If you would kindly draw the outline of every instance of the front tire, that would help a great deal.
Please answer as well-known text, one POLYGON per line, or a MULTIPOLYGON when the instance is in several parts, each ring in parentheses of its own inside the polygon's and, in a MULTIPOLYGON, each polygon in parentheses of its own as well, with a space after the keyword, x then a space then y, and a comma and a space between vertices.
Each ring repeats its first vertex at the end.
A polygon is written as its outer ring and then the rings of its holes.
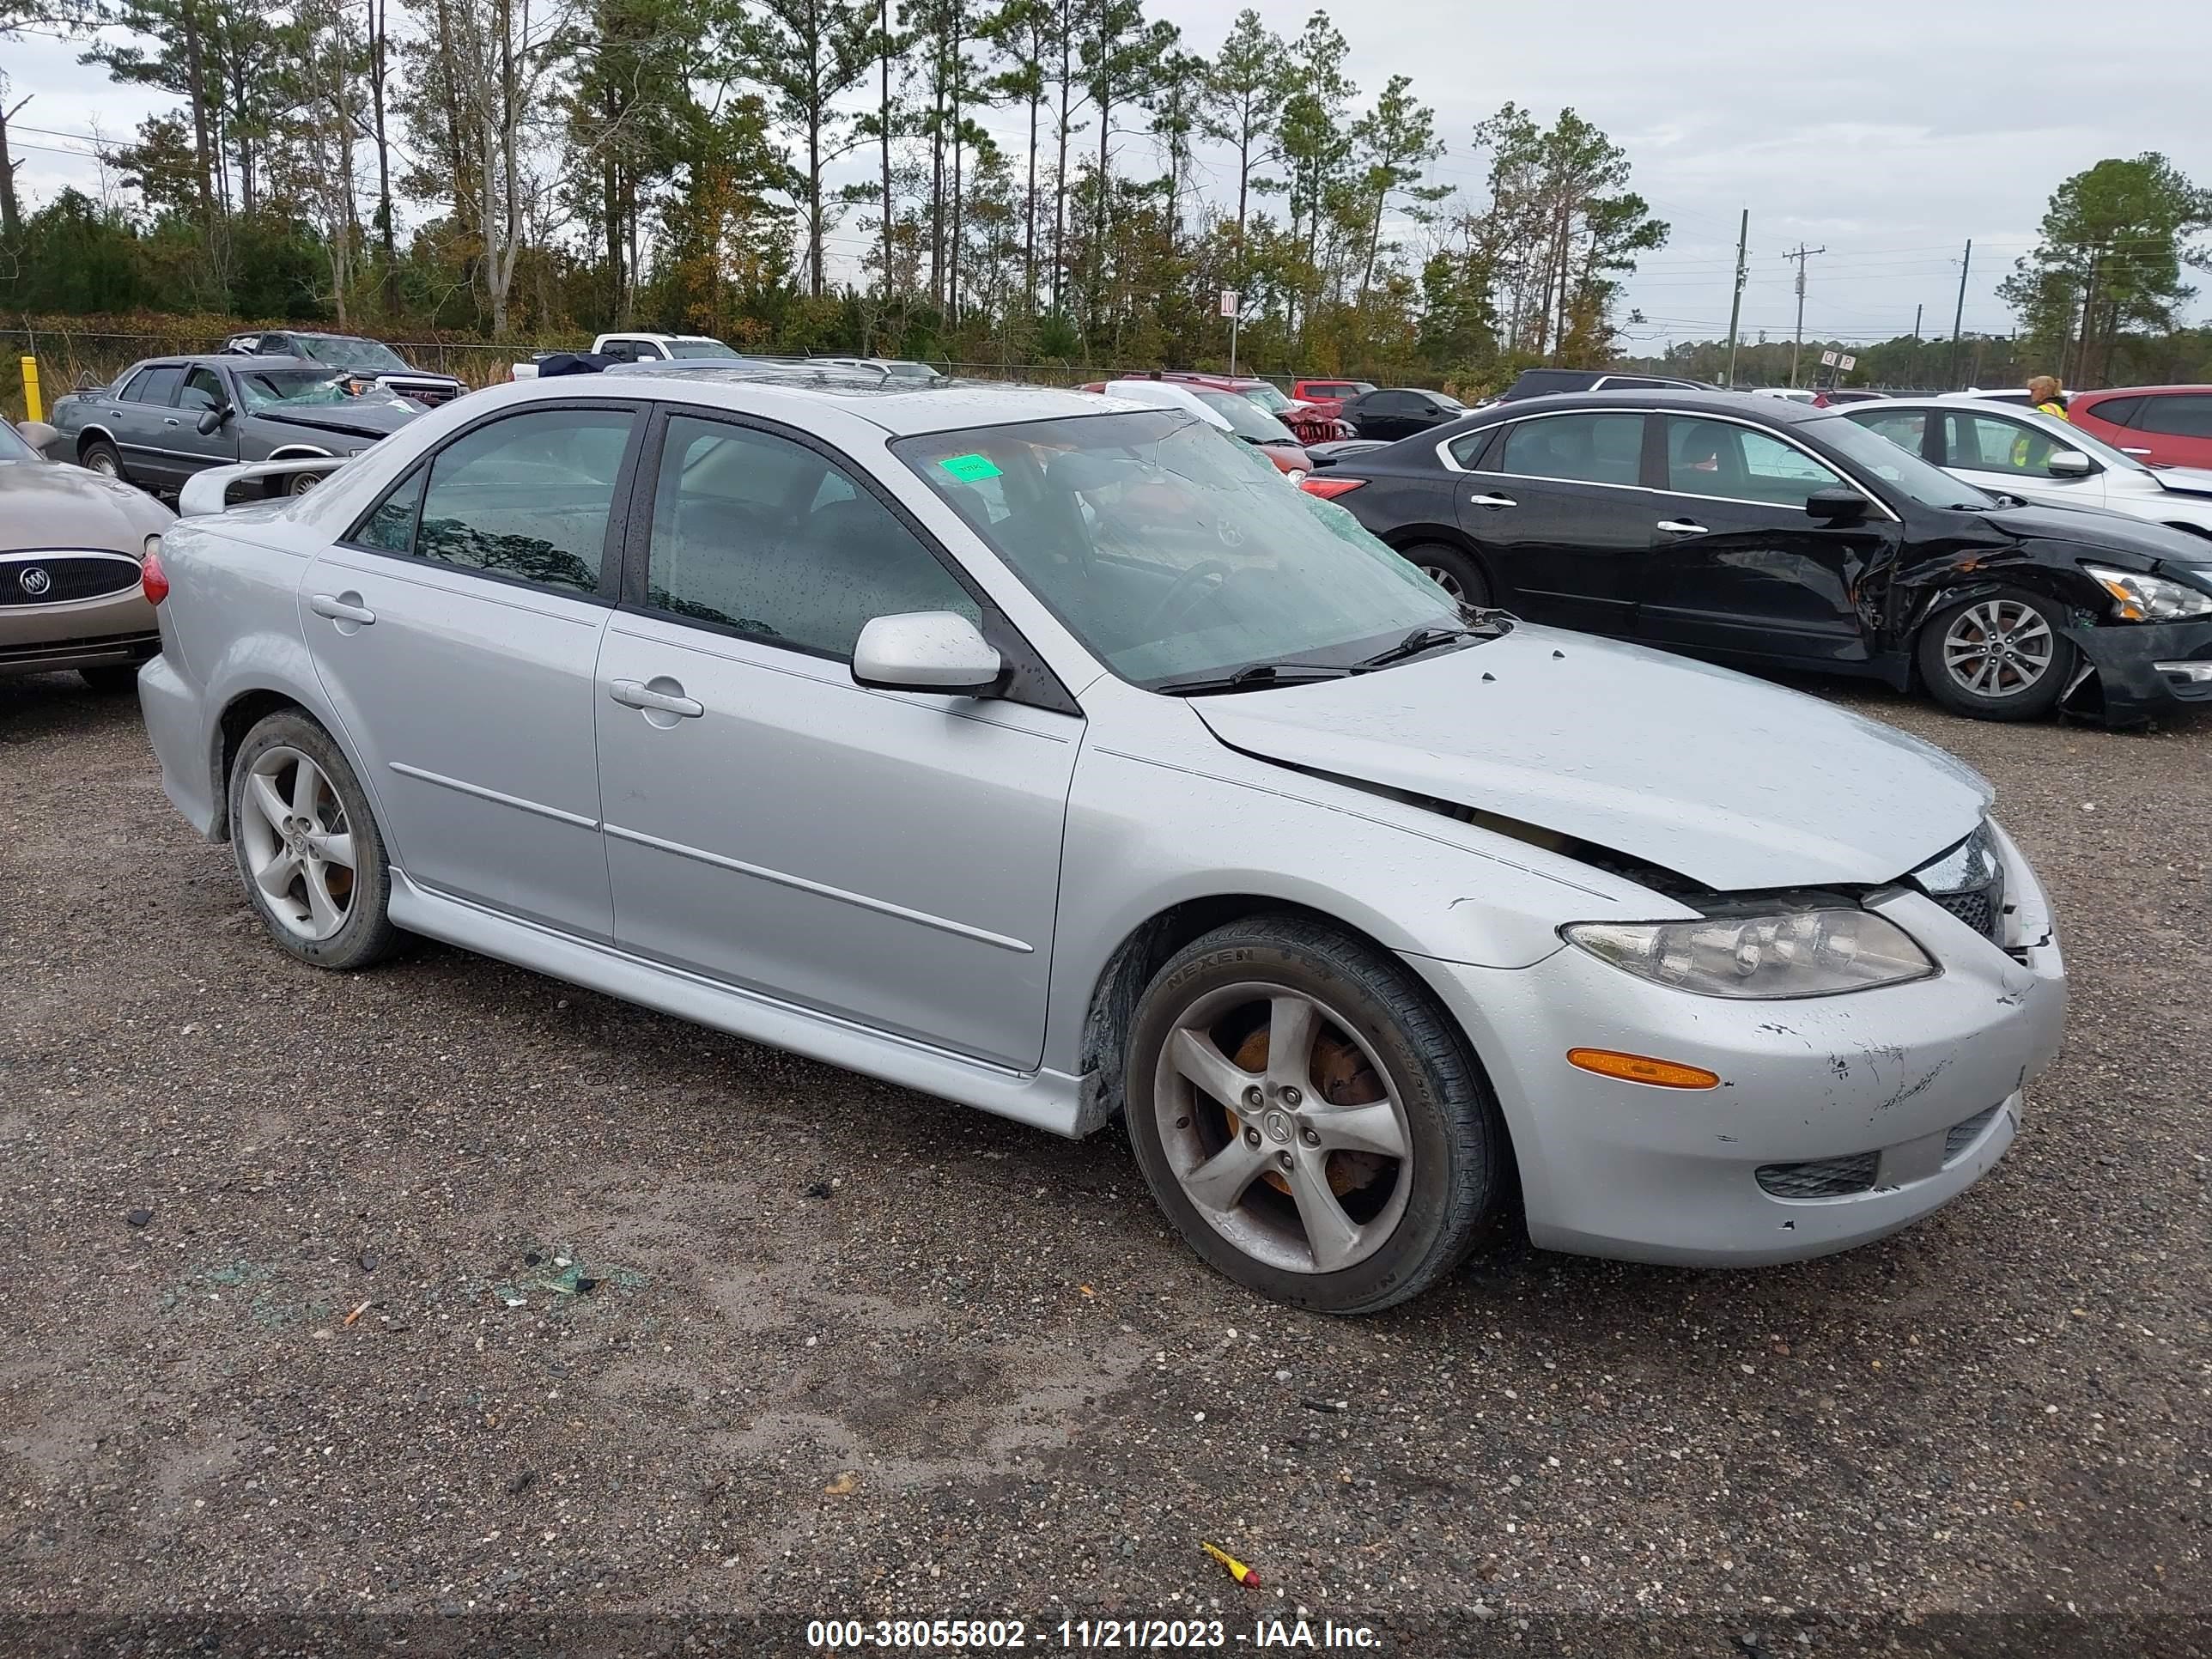
POLYGON ((1402 550, 1401 556, 1423 571, 1457 603, 1483 608, 1492 604, 1489 579, 1476 561, 1463 550, 1441 544, 1426 544, 1402 550))
POLYGON ((2008 721, 2032 720, 2047 714, 2064 695, 2076 661, 2075 647, 2063 635, 2063 616, 2053 603, 2023 588, 2004 587, 1946 608, 1923 623, 1916 643, 1916 656, 1922 678, 1934 699, 1953 712, 1975 719, 2008 721))
POLYGON ((364 792, 350 764, 325 730, 299 711, 285 711, 265 717, 249 732, 233 763, 228 785, 229 814, 236 864, 248 899, 277 945, 302 963, 336 970, 364 969, 392 952, 400 936, 389 917, 390 873, 386 855, 364 792))
POLYGON ((106 440, 95 438, 85 442, 80 453, 80 463, 88 469, 125 483, 131 482, 125 470, 119 451, 106 440))
POLYGON ((1261 916, 1227 925, 1192 943, 1159 970, 1140 1000, 1127 1054, 1127 1121, 1137 1158, 1157 1201, 1194 1252, 1229 1278, 1279 1301, 1336 1314, 1372 1313, 1420 1293, 1459 1265, 1508 1206, 1507 1138, 1489 1088, 1462 1036, 1425 989, 1388 955, 1327 925, 1297 916, 1261 916))

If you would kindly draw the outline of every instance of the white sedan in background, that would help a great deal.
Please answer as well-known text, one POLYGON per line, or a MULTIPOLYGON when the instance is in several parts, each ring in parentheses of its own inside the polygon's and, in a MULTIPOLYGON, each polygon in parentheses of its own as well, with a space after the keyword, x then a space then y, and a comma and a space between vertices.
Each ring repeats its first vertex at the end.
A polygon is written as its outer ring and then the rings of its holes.
POLYGON ((2212 471, 2150 466, 2060 418, 2008 404, 1948 398, 1887 400, 1850 411, 1847 417, 1988 492, 2017 496, 2036 502, 2099 507, 2212 537, 2212 471))

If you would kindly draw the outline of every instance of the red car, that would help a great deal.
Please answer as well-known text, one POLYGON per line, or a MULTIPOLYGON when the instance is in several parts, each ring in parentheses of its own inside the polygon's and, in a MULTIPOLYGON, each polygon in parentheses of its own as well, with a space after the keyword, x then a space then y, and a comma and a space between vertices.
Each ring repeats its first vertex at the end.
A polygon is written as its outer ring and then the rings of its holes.
POLYGON ((1342 404, 1351 398, 1377 389, 1372 383, 1343 379, 1306 379, 1294 381, 1290 395, 1292 399, 1304 402, 1332 416, 1342 417, 1342 404))
MULTIPOLYGON (((1287 426, 1301 445, 1311 445, 1357 435, 1352 427, 1331 413, 1288 398, 1270 382, 1255 377, 1230 376, 1186 371, 1164 371, 1156 375, 1133 374, 1127 378, 1152 378, 1234 393, 1249 400, 1287 426)), ((1080 389, 1096 392, 1103 391, 1105 381, 1091 383, 1080 389)))
POLYGON ((2174 465, 2212 470, 2212 386, 2198 385, 2108 389, 2070 393, 2066 404, 2069 418, 2091 434, 2151 465, 2174 465))

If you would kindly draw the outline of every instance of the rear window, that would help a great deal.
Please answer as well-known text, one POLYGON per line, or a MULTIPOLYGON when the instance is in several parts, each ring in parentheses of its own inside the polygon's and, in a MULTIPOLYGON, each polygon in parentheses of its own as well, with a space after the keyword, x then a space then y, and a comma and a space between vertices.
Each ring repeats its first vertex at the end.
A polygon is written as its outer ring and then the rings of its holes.
POLYGON ((2188 394, 2148 397, 2132 425, 2137 429, 2154 434, 2195 438, 2212 438, 2212 394, 2188 394))
POLYGON ((2102 399, 2084 405, 2080 412, 2112 424, 2125 426, 2131 424, 2147 399, 2137 397, 2102 399))

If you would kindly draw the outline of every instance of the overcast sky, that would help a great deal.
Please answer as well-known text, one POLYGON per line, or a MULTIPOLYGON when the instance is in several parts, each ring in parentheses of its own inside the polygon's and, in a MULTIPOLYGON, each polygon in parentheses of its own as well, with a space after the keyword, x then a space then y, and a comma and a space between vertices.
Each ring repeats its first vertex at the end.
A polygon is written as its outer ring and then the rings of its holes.
MULTIPOLYGON (((2050 191, 2063 178, 2103 158, 2160 149, 2199 183, 2212 184, 2212 4, 2204 0, 2136 0, 2113 11, 2062 0, 1867 0, 1850 6, 1731 0, 1672 6, 1649 0, 1571 0, 1544 6, 1481 0, 1370 0, 1333 13, 1351 42, 1352 77, 1370 94, 1394 72, 1409 73, 1449 148, 1441 174, 1479 194, 1481 177, 1468 137, 1474 123, 1510 99, 1546 118, 1571 105, 1626 147, 1638 189, 1674 233, 1632 282, 1630 299, 1650 320, 1630 331, 1632 351, 1725 334, 1738 211, 1751 211, 1746 337, 1789 334, 1795 319, 1789 248, 1826 246, 1808 265, 1808 335, 1879 339, 1910 331, 1921 304, 1927 333, 1948 332, 1964 240, 1975 241, 1965 313, 1968 329, 2009 328, 1994 284, 2032 244, 2050 191)), ((14 99, 36 94, 16 120, 21 182, 35 201, 70 182, 91 191, 100 178, 81 134, 123 137, 161 100, 75 63, 79 46, 38 37, 0 46, 14 99)), ((1211 52, 1226 32, 1239 0, 1152 0, 1154 13, 1177 21, 1191 47, 1211 52)), ((1294 35, 1308 8, 1273 0, 1259 8, 1271 28, 1294 35)))

